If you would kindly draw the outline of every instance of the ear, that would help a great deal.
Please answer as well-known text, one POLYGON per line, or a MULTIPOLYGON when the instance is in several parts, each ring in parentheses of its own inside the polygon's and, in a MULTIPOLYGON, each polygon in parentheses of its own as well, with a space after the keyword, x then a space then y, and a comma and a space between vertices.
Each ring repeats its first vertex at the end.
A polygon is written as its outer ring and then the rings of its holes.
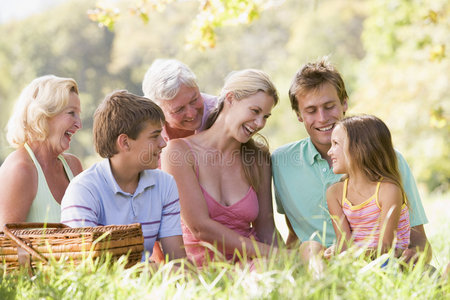
POLYGON ((303 119, 300 112, 297 111, 296 113, 298 121, 301 122, 303 122, 303 119))
POLYGON ((119 151, 120 152, 126 152, 130 150, 129 137, 125 134, 121 134, 117 137, 116 144, 119 151))
POLYGON ((344 116, 346 111, 347 111, 348 107, 348 101, 347 100, 349 99, 344 99, 344 101, 342 105, 343 105, 343 110, 344 116))
POLYGON ((225 100, 223 101, 229 102, 227 103, 232 104, 235 99, 234 96, 233 92, 228 92, 225 97, 225 100))

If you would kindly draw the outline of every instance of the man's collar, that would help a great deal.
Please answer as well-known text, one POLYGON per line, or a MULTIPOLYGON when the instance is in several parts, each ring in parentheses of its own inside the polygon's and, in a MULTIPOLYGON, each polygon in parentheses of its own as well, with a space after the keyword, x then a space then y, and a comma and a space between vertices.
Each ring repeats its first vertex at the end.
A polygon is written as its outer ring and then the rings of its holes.
POLYGON ((322 158, 320 154, 312 142, 310 137, 308 137, 307 141, 306 154, 305 158, 310 165, 313 165, 317 158, 322 158))

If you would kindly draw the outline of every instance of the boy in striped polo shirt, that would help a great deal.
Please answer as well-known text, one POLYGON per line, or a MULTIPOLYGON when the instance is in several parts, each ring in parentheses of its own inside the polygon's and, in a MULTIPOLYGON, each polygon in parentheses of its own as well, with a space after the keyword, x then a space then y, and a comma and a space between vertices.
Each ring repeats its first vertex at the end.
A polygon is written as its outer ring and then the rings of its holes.
POLYGON ((114 92, 106 97, 95 112, 93 129, 94 143, 97 152, 104 159, 83 172, 70 183, 61 204, 61 222, 73 227, 112 225, 121 225, 135 223, 141 223, 144 236, 144 249, 151 255, 155 241, 160 240, 164 252, 170 260, 185 257, 180 221, 180 208, 177 188, 173 177, 157 168, 160 154, 166 143, 161 135, 162 127, 165 120, 162 110, 153 102, 123 90, 114 92))

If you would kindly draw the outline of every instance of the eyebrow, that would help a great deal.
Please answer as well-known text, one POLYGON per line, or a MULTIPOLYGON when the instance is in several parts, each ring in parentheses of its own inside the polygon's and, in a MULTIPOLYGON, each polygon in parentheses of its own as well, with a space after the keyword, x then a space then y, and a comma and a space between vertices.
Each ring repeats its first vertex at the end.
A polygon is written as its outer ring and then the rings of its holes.
POLYGON ((161 133, 162 131, 162 129, 158 129, 153 131, 149 134, 151 135, 157 133, 161 133))

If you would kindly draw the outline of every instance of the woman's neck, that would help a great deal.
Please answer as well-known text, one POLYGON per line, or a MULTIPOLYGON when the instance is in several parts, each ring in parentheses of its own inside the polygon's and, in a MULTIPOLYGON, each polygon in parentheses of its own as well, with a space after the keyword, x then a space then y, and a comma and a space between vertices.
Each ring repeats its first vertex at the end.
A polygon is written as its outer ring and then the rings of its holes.
POLYGON ((222 153, 233 153, 241 148, 241 143, 232 136, 227 128, 223 119, 219 117, 215 123, 207 130, 203 132, 203 140, 202 145, 206 148, 213 148, 220 151, 222 153))
POLYGON ((60 153, 53 152, 51 147, 45 143, 37 142, 29 142, 28 145, 31 149, 32 150, 34 155, 37 159, 42 167, 54 166, 60 164, 58 157, 60 153))

